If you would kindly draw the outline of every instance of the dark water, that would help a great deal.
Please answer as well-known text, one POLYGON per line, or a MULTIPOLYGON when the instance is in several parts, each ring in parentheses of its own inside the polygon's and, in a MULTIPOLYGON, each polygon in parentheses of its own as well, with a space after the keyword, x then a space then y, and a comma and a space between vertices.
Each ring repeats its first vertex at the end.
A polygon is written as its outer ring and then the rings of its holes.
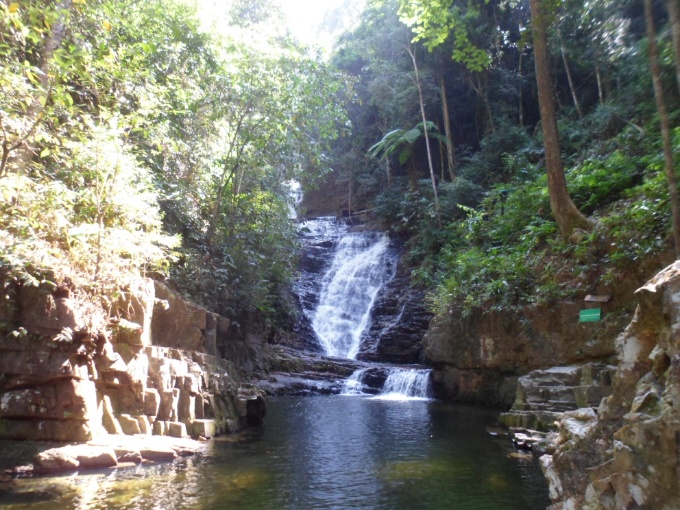
POLYGON ((217 440, 210 443, 207 455, 162 465, 55 478, 17 481, 14 485, 0 484, 0 508, 61 509, 97 509, 114 508, 137 509, 398 509, 521 510, 544 509, 549 503, 546 484, 535 461, 508 458, 511 448, 507 441, 490 437, 484 428, 495 423, 496 414, 490 410, 422 401, 385 401, 354 397, 333 396, 300 398, 271 398, 264 428, 241 440, 217 440))

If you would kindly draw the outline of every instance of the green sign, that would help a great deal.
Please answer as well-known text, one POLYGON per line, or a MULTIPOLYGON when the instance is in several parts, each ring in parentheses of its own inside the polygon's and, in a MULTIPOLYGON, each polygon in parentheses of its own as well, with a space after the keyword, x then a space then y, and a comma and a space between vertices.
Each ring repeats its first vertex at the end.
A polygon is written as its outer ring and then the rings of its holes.
POLYGON ((600 308, 594 308, 592 309, 586 309, 580 311, 580 315, 579 322, 596 322, 601 320, 602 316, 601 312, 602 312, 600 308))

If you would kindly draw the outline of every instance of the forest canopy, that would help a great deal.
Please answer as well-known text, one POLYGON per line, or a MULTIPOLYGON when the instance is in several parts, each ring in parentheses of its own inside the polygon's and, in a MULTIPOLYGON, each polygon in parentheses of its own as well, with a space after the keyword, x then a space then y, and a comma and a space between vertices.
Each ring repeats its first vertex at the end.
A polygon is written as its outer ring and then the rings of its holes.
MULTIPOLYGON (((0 244, 0 269, 5 277, 27 284, 69 277, 94 294, 110 298, 131 274, 159 278, 194 301, 238 321, 253 314, 279 325, 294 311, 288 294, 299 252, 290 185, 317 189, 337 211, 374 211, 375 226, 405 240, 414 283, 429 289, 433 308, 440 313, 483 307, 506 309, 555 301, 613 281, 632 264, 671 253, 679 238, 680 214, 674 208, 675 162, 680 144, 680 24, 674 0, 368 0, 358 22, 338 37, 328 59, 321 50, 298 43, 281 25, 281 12, 270 0, 231 0, 214 12, 181 0, 0 0, 0 244)), ((337 33, 339 12, 325 21, 337 33)))
POLYGON ((198 9, 178 0, 89 0, 0 2, 0 132, 3 155, 0 170, 0 232, 2 272, 31 283, 43 270, 58 274, 106 296, 124 284, 127 275, 142 274, 164 279, 194 301, 231 316, 258 311, 272 316, 296 267, 296 237, 291 214, 291 182, 310 184, 329 170, 328 147, 346 121, 341 98, 347 88, 344 75, 332 70, 317 53, 297 43, 271 19, 278 14, 267 2, 226 2, 208 26, 198 9))

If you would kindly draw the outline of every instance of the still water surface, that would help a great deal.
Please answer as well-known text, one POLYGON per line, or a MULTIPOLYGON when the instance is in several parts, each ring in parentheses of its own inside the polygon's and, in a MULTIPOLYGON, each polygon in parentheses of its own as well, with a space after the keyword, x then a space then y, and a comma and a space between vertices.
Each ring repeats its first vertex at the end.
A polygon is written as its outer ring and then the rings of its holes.
MULTIPOLYGON (((494 424, 497 415, 491 410, 424 401, 388 401, 359 397, 334 396, 330 397, 271 397, 264 427, 237 441, 232 438, 210 441, 206 455, 160 465, 36 480, 18 480, 10 491, 0 483, 0 509, 258 509, 441 509, 464 510, 538 510, 549 505, 546 484, 535 461, 512 459, 507 456, 512 450, 507 439, 493 439, 484 428, 494 424)), ((0 448, 0 459, 6 442, 0 448)))

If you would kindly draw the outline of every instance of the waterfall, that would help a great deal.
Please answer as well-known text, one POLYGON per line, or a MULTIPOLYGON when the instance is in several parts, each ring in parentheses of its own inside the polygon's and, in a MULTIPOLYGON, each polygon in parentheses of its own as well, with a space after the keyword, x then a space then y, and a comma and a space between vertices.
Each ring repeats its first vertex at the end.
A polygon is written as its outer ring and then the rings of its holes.
POLYGON ((345 382, 341 394, 346 395, 358 395, 365 394, 363 390, 364 386, 362 379, 366 369, 360 369, 353 372, 349 378, 345 382))
POLYGON ((311 325, 327 355, 337 357, 354 359, 359 351, 362 335, 369 325, 371 308, 382 285, 394 276, 395 264, 388 261, 389 237, 385 235, 346 233, 340 237, 331 265, 322 279, 319 301, 312 318, 311 325))
POLYGON ((414 398, 429 398, 430 378, 430 369, 408 369, 396 368, 391 370, 384 384, 380 397, 393 399, 414 398))
POLYGON ((366 385, 365 378, 371 380, 366 376, 371 372, 374 376, 374 381, 381 378, 376 376, 375 371, 382 372, 384 380, 378 394, 373 398, 388 400, 429 399, 431 394, 430 387, 430 369, 425 369, 393 367, 383 367, 379 368, 364 368, 357 370, 346 380, 342 391, 342 395, 368 395, 377 391, 370 392, 370 383, 366 385))

